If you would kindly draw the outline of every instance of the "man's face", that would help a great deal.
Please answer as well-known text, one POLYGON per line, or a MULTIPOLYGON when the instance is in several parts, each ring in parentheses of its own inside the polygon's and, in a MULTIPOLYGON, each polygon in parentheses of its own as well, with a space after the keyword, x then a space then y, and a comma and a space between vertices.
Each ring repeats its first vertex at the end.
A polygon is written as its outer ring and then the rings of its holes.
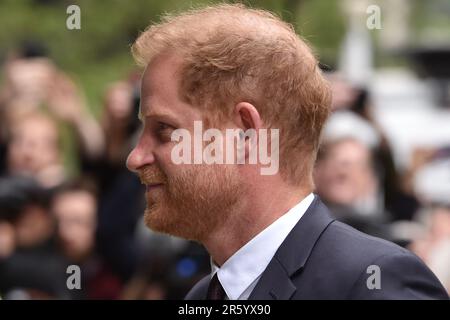
POLYGON ((368 149, 360 143, 350 140, 339 142, 338 144, 331 146, 327 154, 326 158, 319 161, 316 167, 315 176, 315 181, 318 193, 325 199, 330 202, 337 204, 351 205, 359 199, 363 199, 370 195, 373 190, 375 181, 374 180, 373 172, 370 165, 370 154, 368 149))
POLYGON ((37 174, 41 170, 59 162, 58 135, 56 127, 48 120, 40 118, 35 118, 31 117, 20 123, 18 123, 12 131, 12 136, 8 148, 8 160, 10 173, 20 173, 37 174))
POLYGON ((143 129, 137 144, 128 157, 127 166, 130 170, 137 172, 146 188, 147 207, 145 213, 145 222, 153 230, 202 242, 212 231, 225 223, 230 217, 233 207, 237 205, 241 187, 237 168, 232 165, 176 164, 171 160, 171 152, 176 143, 171 141, 171 134, 176 129, 187 129, 194 138, 194 121, 201 121, 203 116, 202 111, 191 106, 180 99, 178 94, 179 78, 178 71, 181 61, 173 56, 161 56, 152 61, 146 69, 142 78, 141 101, 141 119, 143 123, 143 129))
POLYGON ((85 257, 93 247, 95 242, 96 214, 96 200, 92 195, 84 191, 71 191, 56 196, 52 205, 53 212, 58 222, 58 237, 64 252, 67 257, 76 261, 85 257))

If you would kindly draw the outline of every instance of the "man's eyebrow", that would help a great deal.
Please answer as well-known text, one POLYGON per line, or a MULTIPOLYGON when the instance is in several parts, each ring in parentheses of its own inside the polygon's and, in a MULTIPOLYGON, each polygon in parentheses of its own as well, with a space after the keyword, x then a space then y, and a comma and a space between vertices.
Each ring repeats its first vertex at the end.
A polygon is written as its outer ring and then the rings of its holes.
POLYGON ((140 111, 138 116, 141 121, 145 121, 145 119, 151 119, 157 121, 167 122, 167 123, 175 126, 178 122, 174 116, 172 114, 164 112, 162 113, 151 111, 149 113, 145 114, 140 111))

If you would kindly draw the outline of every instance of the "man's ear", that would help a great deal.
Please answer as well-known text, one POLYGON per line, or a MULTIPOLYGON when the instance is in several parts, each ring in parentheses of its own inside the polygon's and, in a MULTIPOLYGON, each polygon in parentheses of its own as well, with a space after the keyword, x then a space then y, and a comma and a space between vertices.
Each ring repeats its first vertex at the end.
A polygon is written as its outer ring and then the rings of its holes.
POLYGON ((255 106, 250 103, 246 102, 241 102, 236 105, 233 114, 234 121, 236 125, 244 131, 251 129, 255 129, 256 132, 262 127, 263 123, 259 113, 255 106))
MULTIPOLYGON (((245 144, 239 144, 237 145, 244 148, 244 158, 237 161, 243 161, 243 163, 250 162, 256 163, 257 159, 256 151, 255 147, 258 143, 258 131, 262 128, 263 124, 262 120, 258 111, 255 106, 250 103, 246 102, 239 102, 235 107, 233 117, 234 117, 234 121, 237 126, 241 131, 239 133, 239 140, 245 144)), ((238 153, 241 155, 243 153, 238 153)))

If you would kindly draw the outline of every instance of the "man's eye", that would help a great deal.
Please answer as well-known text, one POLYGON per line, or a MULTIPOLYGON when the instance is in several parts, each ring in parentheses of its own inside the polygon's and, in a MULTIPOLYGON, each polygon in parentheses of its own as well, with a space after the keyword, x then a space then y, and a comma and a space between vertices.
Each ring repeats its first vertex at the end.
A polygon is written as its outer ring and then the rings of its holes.
POLYGON ((159 138, 163 141, 170 141, 171 135, 171 134, 174 129, 172 126, 165 123, 159 122, 157 125, 156 132, 159 138))

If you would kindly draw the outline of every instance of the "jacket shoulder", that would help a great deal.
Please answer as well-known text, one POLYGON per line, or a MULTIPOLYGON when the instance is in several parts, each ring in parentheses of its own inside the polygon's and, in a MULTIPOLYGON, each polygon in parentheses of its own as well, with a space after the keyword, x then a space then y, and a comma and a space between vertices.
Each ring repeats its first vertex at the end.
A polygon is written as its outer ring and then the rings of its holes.
MULTIPOLYGON (((435 276, 421 260, 410 251, 391 242, 365 234, 339 221, 333 221, 323 233, 317 242, 299 279, 299 287, 314 285, 308 278, 316 278, 315 291, 318 297, 334 299, 443 299, 448 298, 442 286, 435 276), (372 286, 367 283, 378 279, 379 283, 372 286), (374 273, 379 273, 379 278, 373 277, 374 273)), ((300 297, 303 291, 299 290, 300 297)))

